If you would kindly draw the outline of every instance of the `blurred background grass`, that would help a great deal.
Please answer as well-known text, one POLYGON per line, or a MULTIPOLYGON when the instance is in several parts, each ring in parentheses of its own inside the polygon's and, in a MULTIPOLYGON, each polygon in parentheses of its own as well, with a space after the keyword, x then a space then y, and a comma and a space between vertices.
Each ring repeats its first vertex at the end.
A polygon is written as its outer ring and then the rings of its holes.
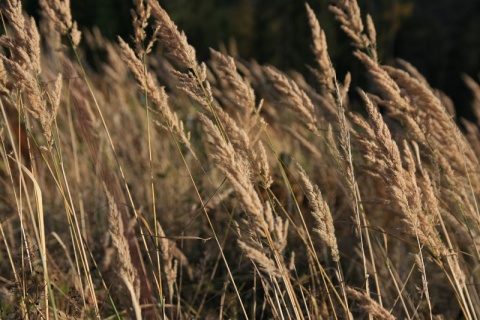
MULTIPOLYGON (((460 116, 472 118, 468 107, 471 100, 471 94, 462 81, 461 74, 466 73, 477 80, 480 68, 480 0, 358 0, 363 14, 371 13, 377 27, 379 54, 381 63, 392 63, 395 58, 401 58, 410 62, 422 72, 432 86, 443 91, 453 99, 460 116)), ((296 70, 309 77, 306 65, 314 63, 310 48, 311 36, 303 0, 161 0, 160 4, 166 9, 179 28, 185 31, 190 42, 196 49, 200 60, 208 60, 208 47, 218 48, 224 45, 228 48, 235 46, 240 57, 247 59, 255 59, 263 64, 271 64, 283 70, 296 70)), ((81 28, 99 27, 105 37, 113 39, 118 35, 127 38, 132 34, 130 9, 132 5, 129 0, 82 0, 71 3, 74 18, 79 22, 81 28)), ((327 35, 330 55, 340 77, 348 71, 352 72, 354 85, 366 86, 365 79, 358 79, 360 64, 352 57, 347 38, 339 28, 328 9, 329 0, 309 1, 327 35)), ((38 0, 23 0, 24 6, 28 13, 38 17, 38 0)))

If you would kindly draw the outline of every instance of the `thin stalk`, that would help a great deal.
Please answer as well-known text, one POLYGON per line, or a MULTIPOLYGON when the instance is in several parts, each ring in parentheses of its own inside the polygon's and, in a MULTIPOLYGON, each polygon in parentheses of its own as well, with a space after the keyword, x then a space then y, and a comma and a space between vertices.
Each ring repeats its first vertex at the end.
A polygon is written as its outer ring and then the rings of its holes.
POLYGON ((216 242, 221 254, 225 264, 228 273, 233 285, 234 289, 239 300, 240 305, 246 319, 249 319, 245 308, 240 295, 229 266, 216 233, 213 225, 209 215, 196 184, 193 178, 193 176, 180 148, 179 142, 171 131, 172 136, 179 151, 183 162, 187 170, 188 174, 196 193, 199 200, 208 223, 211 230, 212 230, 213 236, 216 242))

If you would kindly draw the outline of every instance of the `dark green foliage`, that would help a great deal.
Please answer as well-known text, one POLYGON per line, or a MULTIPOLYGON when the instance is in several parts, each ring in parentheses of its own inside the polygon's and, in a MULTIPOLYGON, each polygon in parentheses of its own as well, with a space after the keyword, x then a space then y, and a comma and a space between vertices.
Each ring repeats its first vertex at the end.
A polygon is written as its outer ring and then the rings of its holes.
MULTIPOLYGON (((454 1, 447 0, 429 1, 398 0, 394 1, 364 0, 359 2, 362 12, 372 14, 377 28, 380 62, 391 63, 394 58, 402 58, 417 66, 431 84, 447 93, 454 101, 457 106, 466 106, 471 99, 469 91, 463 84, 460 76, 462 72, 474 77, 480 66, 480 46, 477 41, 480 30, 480 2, 468 0, 454 1)), ((274 65, 283 70, 293 69, 308 75, 305 65, 313 63, 310 47, 311 36, 303 1, 293 0, 160 0, 161 4, 180 28, 185 31, 190 42, 196 49, 200 61, 207 60, 209 56, 208 47, 219 48, 221 44, 228 46, 234 39, 240 57, 274 65)), ((82 27, 98 26, 107 38, 114 39, 118 35, 128 38, 132 33, 130 9, 132 2, 127 0, 84 0, 71 2, 74 17, 82 27)), ((353 72, 353 85, 364 85, 362 79, 356 79, 357 69, 345 36, 339 29, 328 10, 329 0, 308 1, 317 14, 327 35, 330 55, 341 78, 347 70, 353 72)), ((25 0, 24 5, 26 11, 35 16, 38 11, 37 0, 25 0)))

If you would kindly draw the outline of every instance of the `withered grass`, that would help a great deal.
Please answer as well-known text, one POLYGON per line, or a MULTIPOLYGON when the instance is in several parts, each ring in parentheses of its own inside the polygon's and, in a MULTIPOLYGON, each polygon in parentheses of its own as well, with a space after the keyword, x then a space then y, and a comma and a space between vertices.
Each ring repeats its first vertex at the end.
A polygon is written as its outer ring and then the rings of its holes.
MULTIPOLYGON (((309 68, 316 82, 310 84, 299 74, 249 62, 212 48, 210 61, 199 61, 186 36, 156 0, 133 0, 132 8, 133 37, 112 42, 103 38, 99 29, 79 31, 68 0, 40 0, 40 21, 26 15, 19 0, 4 0, 0 6, 5 33, 0 37, 0 141, 0 319, 395 319, 477 319, 480 310, 479 279, 480 212, 477 199, 480 195, 480 121, 457 118, 451 99, 431 86, 415 67, 403 60, 384 66, 378 58, 375 24, 372 17, 361 12, 356 0, 331 0, 330 11, 352 44, 352 52, 371 81, 369 88, 351 88, 350 73, 340 80, 328 52, 328 40, 314 11, 306 4, 306 17, 312 32, 313 67, 309 68), (94 68, 86 65, 85 48, 103 53, 105 61, 94 61, 94 68), (354 109, 351 99, 357 97, 363 109, 354 109)), ((465 84, 473 92, 472 111, 478 118, 480 114, 480 86, 476 80, 464 75, 465 84)))

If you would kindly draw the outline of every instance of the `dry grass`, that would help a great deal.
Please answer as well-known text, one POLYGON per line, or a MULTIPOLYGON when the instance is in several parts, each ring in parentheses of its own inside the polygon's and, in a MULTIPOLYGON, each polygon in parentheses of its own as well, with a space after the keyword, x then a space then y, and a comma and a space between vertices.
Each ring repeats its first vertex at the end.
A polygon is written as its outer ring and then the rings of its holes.
MULTIPOLYGON (((365 21, 355 0, 333 1, 330 10, 352 42, 352 51, 372 81, 370 92, 357 88, 364 111, 355 114, 349 101, 350 75, 340 82, 328 53, 327 39, 312 9, 306 5, 316 67, 311 69, 318 84, 308 84, 297 72, 286 74, 272 67, 234 59, 224 52, 211 51, 211 61, 197 61, 194 48, 156 0, 133 0, 133 42, 104 40, 99 30, 85 31, 82 38, 67 1, 41 0, 41 21, 25 16, 19 0, 4 0, 0 6, 5 32, 0 39, 0 153, 0 319, 244 319, 391 319, 477 319, 480 308, 479 284, 480 228, 479 122, 456 119, 450 99, 430 85, 412 65, 400 60, 395 66, 382 65, 378 60, 374 22, 368 14, 365 21), (108 57, 93 68, 85 65, 84 50, 88 47, 108 57)), ((480 116, 480 84, 465 75, 465 83, 474 92, 473 113, 480 116)))

